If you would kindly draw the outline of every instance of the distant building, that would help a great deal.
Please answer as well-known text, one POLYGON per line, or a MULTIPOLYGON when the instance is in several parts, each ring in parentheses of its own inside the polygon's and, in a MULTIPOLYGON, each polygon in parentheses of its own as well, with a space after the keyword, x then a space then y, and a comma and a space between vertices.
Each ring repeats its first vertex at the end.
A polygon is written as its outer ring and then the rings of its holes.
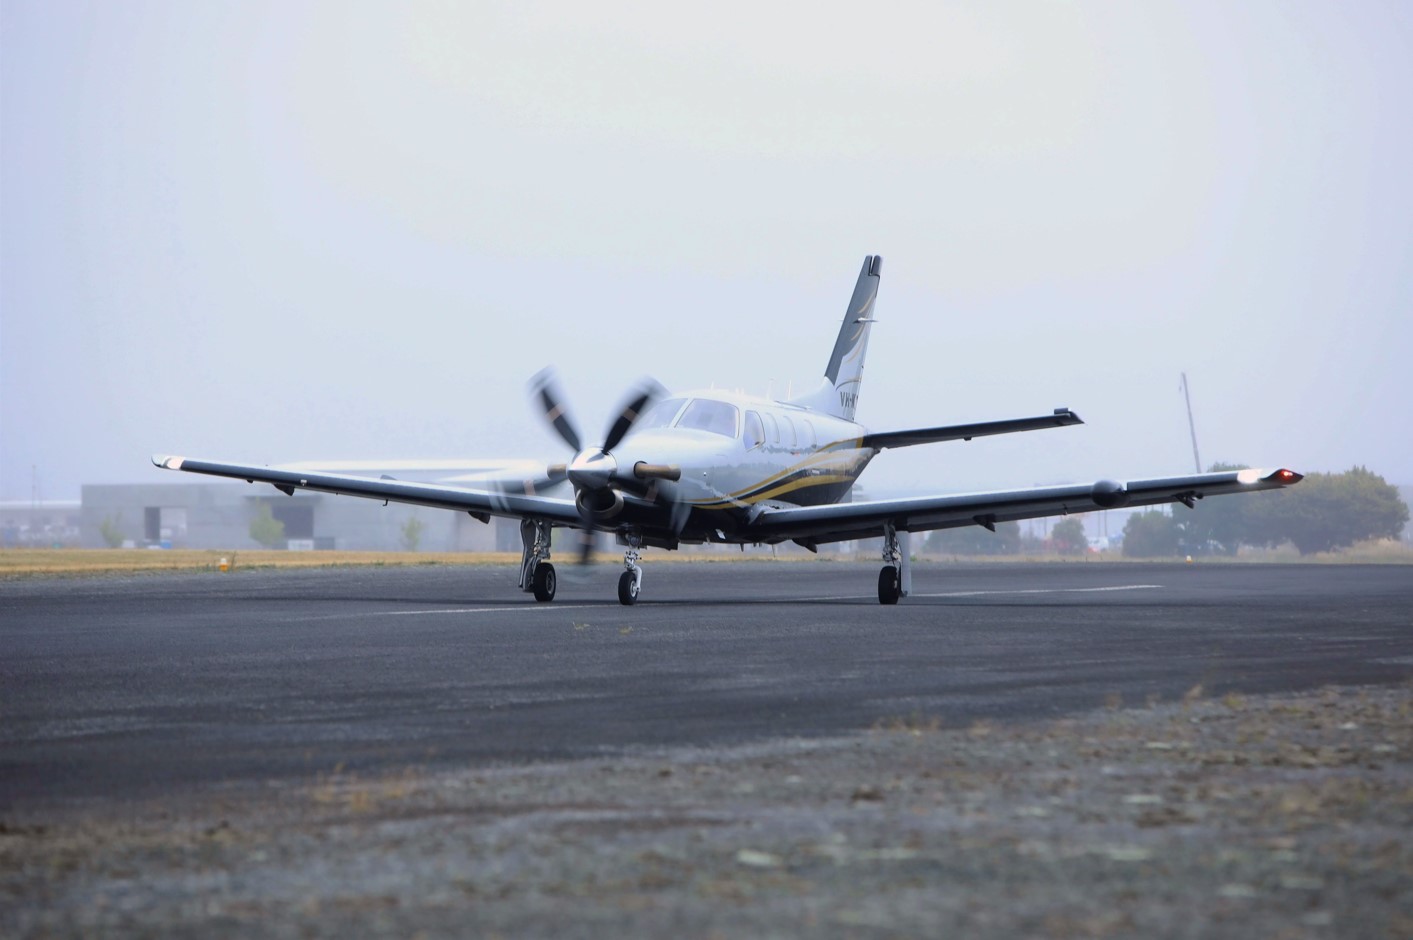
POLYGON ((0 501, 0 547, 72 547, 80 544, 80 502, 70 500, 62 501, 32 501, 0 501))
POLYGON ((232 483, 162 483, 158 484, 84 485, 78 513, 76 543, 91 549, 112 546, 250 550, 262 547, 250 535, 250 525, 266 506, 273 517, 283 523, 286 547, 293 549, 394 551, 408 549, 409 520, 420 521, 416 547, 423 551, 520 551, 517 520, 494 519, 487 525, 461 513, 310 492, 286 496, 269 487, 232 483))

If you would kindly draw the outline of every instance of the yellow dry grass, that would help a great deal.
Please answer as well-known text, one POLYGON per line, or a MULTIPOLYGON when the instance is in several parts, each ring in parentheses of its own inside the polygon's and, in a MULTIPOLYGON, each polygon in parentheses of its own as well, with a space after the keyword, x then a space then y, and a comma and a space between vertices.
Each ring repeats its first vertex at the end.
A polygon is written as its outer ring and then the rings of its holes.
MULTIPOLYGON (((0 580, 33 577, 83 577, 141 573, 217 572, 224 557, 231 573, 253 570, 322 568, 364 566, 460 566, 473 565, 518 566, 519 552, 456 553, 355 551, 249 551, 109 549, 0 549, 0 580)), ((768 551, 718 551, 654 553, 653 562, 723 563, 772 559, 768 551)), ((607 564, 621 562, 621 554, 596 551, 594 561, 607 564)), ((816 556, 800 554, 782 555, 778 561, 814 561, 816 556)), ((555 552, 555 562, 568 562, 578 551, 560 549, 555 552)))
POLYGON ((104 549, 0 549, 0 578, 16 578, 34 576, 80 576, 153 572, 216 572, 225 558, 232 573, 250 569, 340 567, 348 566, 463 565, 516 564, 519 556, 509 553, 435 553, 322 551, 318 552, 252 551, 104 549))

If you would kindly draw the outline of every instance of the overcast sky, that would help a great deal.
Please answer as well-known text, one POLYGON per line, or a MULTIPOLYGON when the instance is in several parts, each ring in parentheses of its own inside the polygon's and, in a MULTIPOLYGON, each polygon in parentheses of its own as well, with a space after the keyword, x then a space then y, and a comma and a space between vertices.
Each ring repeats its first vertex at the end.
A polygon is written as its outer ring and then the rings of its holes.
POLYGON ((525 380, 553 362, 588 437, 600 435, 624 388, 646 373, 675 388, 722 386, 778 395, 817 384, 864 254, 886 257, 858 418, 877 431, 1076 409, 1085 427, 884 453, 862 478, 870 492, 956 490, 1184 472, 1194 464, 1178 375, 1188 373, 1202 458, 1333 472, 1361 463, 1396 483, 1413 483, 1413 171, 1413 6, 1405 2, 845 4, 678 4, 0 2, 0 499, 30 499, 35 473, 44 498, 78 498, 81 483, 175 481, 147 461, 152 452, 260 463, 326 459, 566 456, 527 406, 525 380))

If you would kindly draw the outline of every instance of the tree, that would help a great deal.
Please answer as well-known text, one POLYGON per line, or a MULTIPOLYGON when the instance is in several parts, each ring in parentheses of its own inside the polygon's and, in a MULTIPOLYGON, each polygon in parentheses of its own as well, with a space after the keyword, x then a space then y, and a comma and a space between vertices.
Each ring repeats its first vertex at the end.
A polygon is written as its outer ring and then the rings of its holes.
POLYGON ((1160 511, 1151 510, 1130 515, 1124 529, 1123 554, 1130 557, 1169 557, 1178 555, 1181 529, 1178 523, 1169 515, 1160 511))
POLYGON ((421 536, 426 525, 415 515, 410 517, 402 524, 402 541, 405 549, 410 552, 418 552, 421 536))
POLYGON ((938 530, 930 534, 927 543, 928 550, 940 554, 967 555, 1013 555, 1019 553, 1020 541, 1020 528, 1017 522, 998 522, 996 533, 976 525, 938 530))
POLYGON ((119 548, 124 541, 121 526, 122 514, 120 510, 115 516, 106 516, 100 524, 99 529, 101 537, 109 548, 119 548))
POLYGON ((1378 475, 1360 465, 1340 474, 1312 473, 1278 500, 1267 500, 1248 509, 1247 527, 1253 540, 1270 545, 1290 540, 1302 554, 1336 550, 1367 539, 1398 538, 1409 517, 1409 510, 1395 488, 1378 475))
MULTIPOLYGON (((1188 554, 1200 555, 1215 553, 1235 555, 1241 544, 1256 544, 1249 532, 1249 513, 1253 505, 1252 501, 1271 497, 1270 492, 1232 496, 1221 496, 1201 500, 1189 511, 1175 509, 1182 528, 1181 544, 1188 554)), ((1217 462, 1208 467, 1208 472, 1226 472, 1244 469, 1249 465, 1217 462)))
POLYGON ((1055 551, 1063 555, 1079 555, 1087 551, 1089 545, 1082 522, 1078 518, 1070 517, 1057 522, 1051 530, 1051 540, 1055 551))
POLYGON ((260 503, 256 516, 249 523, 249 535, 254 541, 268 549, 273 549, 281 547, 285 544, 285 529, 283 521, 274 518, 270 506, 266 503, 260 503))

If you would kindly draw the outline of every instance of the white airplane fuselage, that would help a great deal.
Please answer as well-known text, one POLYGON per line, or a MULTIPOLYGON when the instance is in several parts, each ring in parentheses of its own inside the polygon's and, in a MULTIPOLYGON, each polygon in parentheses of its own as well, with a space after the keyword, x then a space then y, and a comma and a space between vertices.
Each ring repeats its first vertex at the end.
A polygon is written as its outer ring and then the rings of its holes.
POLYGON ((814 506, 841 502, 877 451, 860 443, 866 429, 857 423, 789 403, 712 390, 672 394, 659 403, 611 453, 619 468, 630 468, 640 461, 668 463, 681 470, 681 480, 643 488, 649 498, 665 497, 687 513, 680 533, 658 532, 662 514, 629 502, 613 519, 604 519, 603 529, 614 529, 626 522, 644 526, 650 545, 661 540, 748 542, 753 539, 734 535, 757 506, 814 506))

